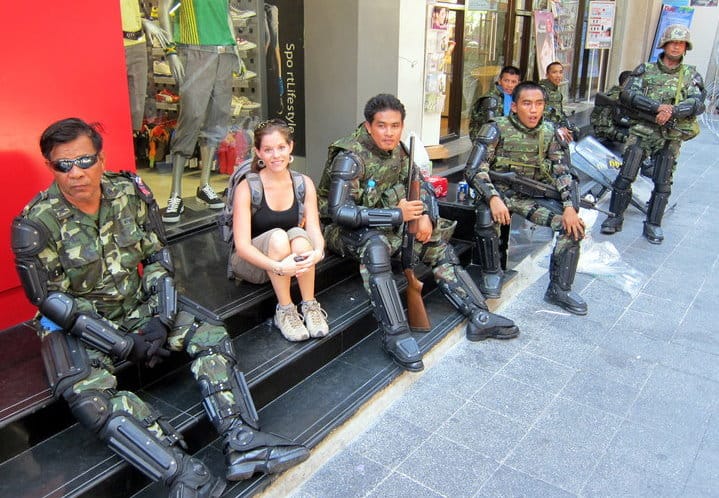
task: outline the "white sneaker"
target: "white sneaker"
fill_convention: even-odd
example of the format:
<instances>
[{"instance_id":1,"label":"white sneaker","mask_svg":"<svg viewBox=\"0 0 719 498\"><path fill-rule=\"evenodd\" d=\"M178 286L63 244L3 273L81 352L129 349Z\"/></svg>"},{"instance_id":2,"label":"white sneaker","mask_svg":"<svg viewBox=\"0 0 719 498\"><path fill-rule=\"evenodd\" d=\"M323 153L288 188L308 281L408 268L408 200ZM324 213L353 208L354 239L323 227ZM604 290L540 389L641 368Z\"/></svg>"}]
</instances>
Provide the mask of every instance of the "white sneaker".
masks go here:
<instances>
[{"instance_id":1,"label":"white sneaker","mask_svg":"<svg viewBox=\"0 0 719 498\"><path fill-rule=\"evenodd\" d=\"M277 305L274 321L275 325L286 339L293 342L303 341L309 339L310 335L307 329L304 325L295 305L291 303L285 306Z\"/></svg>"},{"instance_id":2,"label":"white sneaker","mask_svg":"<svg viewBox=\"0 0 719 498\"><path fill-rule=\"evenodd\" d=\"M318 338L326 336L329 332L329 327L326 320L327 314L316 300L306 302L302 302L301 307L305 325L311 337Z\"/></svg>"}]
</instances>

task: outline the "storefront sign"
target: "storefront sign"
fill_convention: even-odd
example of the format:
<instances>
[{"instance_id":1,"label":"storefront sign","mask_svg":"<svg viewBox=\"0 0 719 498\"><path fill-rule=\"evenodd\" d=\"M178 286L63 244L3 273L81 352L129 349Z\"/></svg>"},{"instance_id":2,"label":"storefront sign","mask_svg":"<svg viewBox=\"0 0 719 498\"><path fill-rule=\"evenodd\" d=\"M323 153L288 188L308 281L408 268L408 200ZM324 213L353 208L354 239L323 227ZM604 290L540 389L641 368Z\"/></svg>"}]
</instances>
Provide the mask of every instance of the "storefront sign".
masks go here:
<instances>
[{"instance_id":1,"label":"storefront sign","mask_svg":"<svg viewBox=\"0 0 719 498\"><path fill-rule=\"evenodd\" d=\"M305 106L304 69L304 34L303 0L274 0L270 2L264 2L267 38L267 51L265 56L267 73L266 87L268 107L268 118L281 118L287 122L294 135L294 153L299 156L305 156Z\"/></svg>"},{"instance_id":2,"label":"storefront sign","mask_svg":"<svg viewBox=\"0 0 719 498\"><path fill-rule=\"evenodd\" d=\"M649 62L656 62L660 53L662 52L662 48L657 48L657 45L662 34L667 27L674 24L678 24L690 27L694 11L694 7L680 7L665 5L663 5L654 39L653 47Z\"/></svg>"},{"instance_id":3,"label":"storefront sign","mask_svg":"<svg viewBox=\"0 0 719 498\"><path fill-rule=\"evenodd\" d=\"M609 49L612 45L612 38L615 9L615 2L611 1L590 1L589 5L588 28L585 49Z\"/></svg>"}]
</instances>

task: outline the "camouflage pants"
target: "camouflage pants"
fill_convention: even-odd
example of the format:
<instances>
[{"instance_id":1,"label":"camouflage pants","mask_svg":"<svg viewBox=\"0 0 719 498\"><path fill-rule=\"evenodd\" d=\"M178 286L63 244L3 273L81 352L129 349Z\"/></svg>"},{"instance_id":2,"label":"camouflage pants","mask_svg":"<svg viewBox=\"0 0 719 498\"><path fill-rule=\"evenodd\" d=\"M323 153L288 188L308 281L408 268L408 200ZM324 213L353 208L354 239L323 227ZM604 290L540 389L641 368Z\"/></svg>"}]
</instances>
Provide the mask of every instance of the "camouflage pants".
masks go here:
<instances>
[{"instance_id":1,"label":"camouflage pants","mask_svg":"<svg viewBox=\"0 0 719 498\"><path fill-rule=\"evenodd\" d=\"M674 159L674 168L676 165L676 160L679 155L682 142L679 138L667 138L660 128L642 124L639 124L632 127L625 143L625 149L631 146L638 145L642 150L642 160L654 156L666 147L668 151Z\"/></svg>"},{"instance_id":2,"label":"camouflage pants","mask_svg":"<svg viewBox=\"0 0 719 498\"><path fill-rule=\"evenodd\" d=\"M513 196L508 196L503 199L507 207L511 213L515 213L537 225L549 227L558 234L553 253L555 257L561 256L568 248L577 244L571 237L564 232L562 221L561 205L557 202L557 210L551 209L538 203L536 199L515 195ZM499 236L501 226L495 223L495 229Z\"/></svg>"},{"instance_id":3,"label":"camouflage pants","mask_svg":"<svg viewBox=\"0 0 719 498\"><path fill-rule=\"evenodd\" d=\"M392 256L398 253L402 244L402 236L400 231L388 229L371 229L359 230L353 233L345 232L337 225L332 224L326 227L324 234L327 247L334 252L343 256L348 256L360 262L360 273L362 277L365 290L370 294L369 279L369 272L362 261L370 241L378 238L387 248L389 255ZM414 250L417 260L431 268L436 282L458 283L455 275L454 264L445 260L445 255L449 241L456 226L456 222L440 218L431 235L430 240L425 243L415 241Z\"/></svg>"},{"instance_id":4,"label":"camouflage pants","mask_svg":"<svg viewBox=\"0 0 719 498\"><path fill-rule=\"evenodd\" d=\"M228 380L228 360L220 354L212 353L204 355L200 354L221 342L228 335L224 327L198 321L198 327L194 316L184 311L179 311L175 323L167 338L166 347L172 351L184 350L192 357L191 370L196 379L204 375L214 383ZM150 417L154 410L133 392L117 389L117 379L114 373L114 364L109 356L87 345L85 347L92 364L90 375L73 385L73 393L79 394L87 390L98 390L107 394L112 412L123 412L133 415L137 420L141 421ZM123 324L132 323L134 332L150 319L148 314L147 318L126 320ZM165 435L157 422L147 428L160 439ZM188 342L186 339L189 332L195 329ZM225 396L232 397L228 392L223 392ZM136 315L138 310L134 310L130 315ZM116 327L122 324L112 323Z\"/></svg>"}]
</instances>

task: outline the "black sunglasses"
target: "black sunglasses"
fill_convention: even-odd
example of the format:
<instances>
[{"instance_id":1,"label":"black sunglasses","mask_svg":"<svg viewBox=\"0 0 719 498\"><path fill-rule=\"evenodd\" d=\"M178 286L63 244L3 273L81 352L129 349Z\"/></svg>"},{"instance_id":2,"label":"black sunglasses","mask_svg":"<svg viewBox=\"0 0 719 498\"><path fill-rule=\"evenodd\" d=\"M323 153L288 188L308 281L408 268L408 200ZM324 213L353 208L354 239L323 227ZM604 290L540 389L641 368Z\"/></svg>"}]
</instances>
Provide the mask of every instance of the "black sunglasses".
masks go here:
<instances>
[{"instance_id":1,"label":"black sunglasses","mask_svg":"<svg viewBox=\"0 0 719 498\"><path fill-rule=\"evenodd\" d=\"M66 173L70 171L74 165L82 169L88 169L97 163L98 158L98 154L94 154L92 155L87 155L72 159L61 159L54 161L49 161L49 163L53 169L59 172Z\"/></svg>"}]
</instances>

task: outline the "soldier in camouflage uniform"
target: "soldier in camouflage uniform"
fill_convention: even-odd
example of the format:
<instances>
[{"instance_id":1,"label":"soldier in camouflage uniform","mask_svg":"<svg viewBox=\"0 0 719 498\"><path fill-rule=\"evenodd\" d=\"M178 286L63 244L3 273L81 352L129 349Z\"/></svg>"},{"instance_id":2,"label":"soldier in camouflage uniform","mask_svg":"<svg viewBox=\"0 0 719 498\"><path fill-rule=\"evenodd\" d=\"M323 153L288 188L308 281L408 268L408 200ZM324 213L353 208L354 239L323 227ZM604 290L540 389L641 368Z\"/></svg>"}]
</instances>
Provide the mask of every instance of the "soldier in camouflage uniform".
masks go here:
<instances>
[{"instance_id":1,"label":"soldier in camouflage uniform","mask_svg":"<svg viewBox=\"0 0 719 498\"><path fill-rule=\"evenodd\" d=\"M381 327L383 346L397 364L410 371L418 371L423 368L422 355L410 331L392 274L390 257L401 248L403 222L419 220L414 251L424 263L430 267L441 290L457 309L468 317L467 336L469 340L478 341L488 338L509 339L516 337L519 331L512 321L489 312L483 296L460 264L452 246L447 244L457 223L439 218L436 200L430 187L424 183L420 200L410 201L406 200L406 187L409 171L408 155L400 144L406 109L395 96L380 94L370 99L364 108L365 120L352 135L338 140L329 147L329 156L318 189L320 216L329 223L325 230L326 247L341 255L349 255L359 261L361 274L374 308L374 314Z\"/></svg>"},{"instance_id":2,"label":"soldier in camouflage uniform","mask_svg":"<svg viewBox=\"0 0 719 498\"><path fill-rule=\"evenodd\" d=\"M567 144L578 137L579 131L575 125L569 122L568 118L563 109L563 95L561 91L560 86L563 80L563 67L560 62L556 61L549 64L546 69L546 78L539 81L539 85L542 86L547 96L547 101L544 113L544 119L552 122L557 129L563 144Z\"/></svg>"},{"instance_id":3,"label":"soldier in camouflage uniform","mask_svg":"<svg viewBox=\"0 0 719 498\"><path fill-rule=\"evenodd\" d=\"M553 124L542 119L546 98L543 88L532 82L523 82L515 88L511 116L499 118L483 127L468 159L465 169L465 177L478 194L475 233L482 269L481 290L487 294L499 295L502 275L498 242L500 225L510 225L512 213L517 213L535 224L550 227L559 235L550 260L550 282L544 299L575 314L583 315L587 314L587 305L580 295L571 290L580 254L580 241L584 235L584 223L578 215L578 207L573 199L576 185L565 162L564 152ZM561 203L526 196L513 191L511 183L493 182L489 174L490 170L502 173L511 172L556 187L562 198Z\"/></svg>"},{"instance_id":4,"label":"soldier in camouflage uniform","mask_svg":"<svg viewBox=\"0 0 719 498\"><path fill-rule=\"evenodd\" d=\"M658 46L664 50L655 63L643 63L634 70L619 97L620 101L628 108L649 116L652 120L638 120L630 129L623 157L623 163L613 185L610 209L616 216L608 218L601 225L601 233L611 234L621 231L623 226L623 215L631 200L633 183L644 159L651 157L654 167L652 175L654 186L649 203L647 217L643 227L643 234L651 244L660 244L664 238L661 223L671 191L672 178L682 141L693 138L700 132L695 118L705 110L705 92L702 78L693 66L683 64L683 56L692 46L688 29L681 25L670 25L665 29Z\"/></svg>"},{"instance_id":5,"label":"soldier in camouflage uniform","mask_svg":"<svg viewBox=\"0 0 719 498\"><path fill-rule=\"evenodd\" d=\"M259 430L258 418L245 379L237 367L232 343L223 325L192 313L179 304L173 281L173 268L156 202L149 190L136 175L105 172L102 138L95 127L73 117L53 124L41 136L40 149L56 180L30 202L12 224L12 243L18 274L28 297L40 310L42 354L53 393L66 399L79 422L94 432L114 450L153 480L160 480L170 488L170 497L219 497L225 486L224 480L214 477L202 462L186 454L184 441L166 419L132 392L117 389L115 366L124 359L152 367L173 351L185 350L193 360L190 368L198 382L209 419L223 436L228 480L246 479L257 471L274 472L282 470L308 457L308 449Z\"/></svg>"},{"instance_id":6,"label":"soldier in camouflage uniform","mask_svg":"<svg viewBox=\"0 0 719 498\"><path fill-rule=\"evenodd\" d=\"M628 136L629 128L631 124L631 120L622 113L621 106L607 106L596 104L592 111L590 117L590 121L594 130L594 136L609 145L615 144L623 144ZM619 76L619 84L611 87L606 93L606 97L613 100L617 100L624 84L631 74L631 71L622 71Z\"/></svg>"},{"instance_id":7,"label":"soldier in camouflage uniform","mask_svg":"<svg viewBox=\"0 0 719 498\"><path fill-rule=\"evenodd\" d=\"M471 111L469 129L469 138L474 141L483 125L495 117L509 115L512 98L512 92L520 80L520 70L514 66L504 66L501 71L497 82L490 91L476 100L472 107Z\"/></svg>"}]
</instances>

